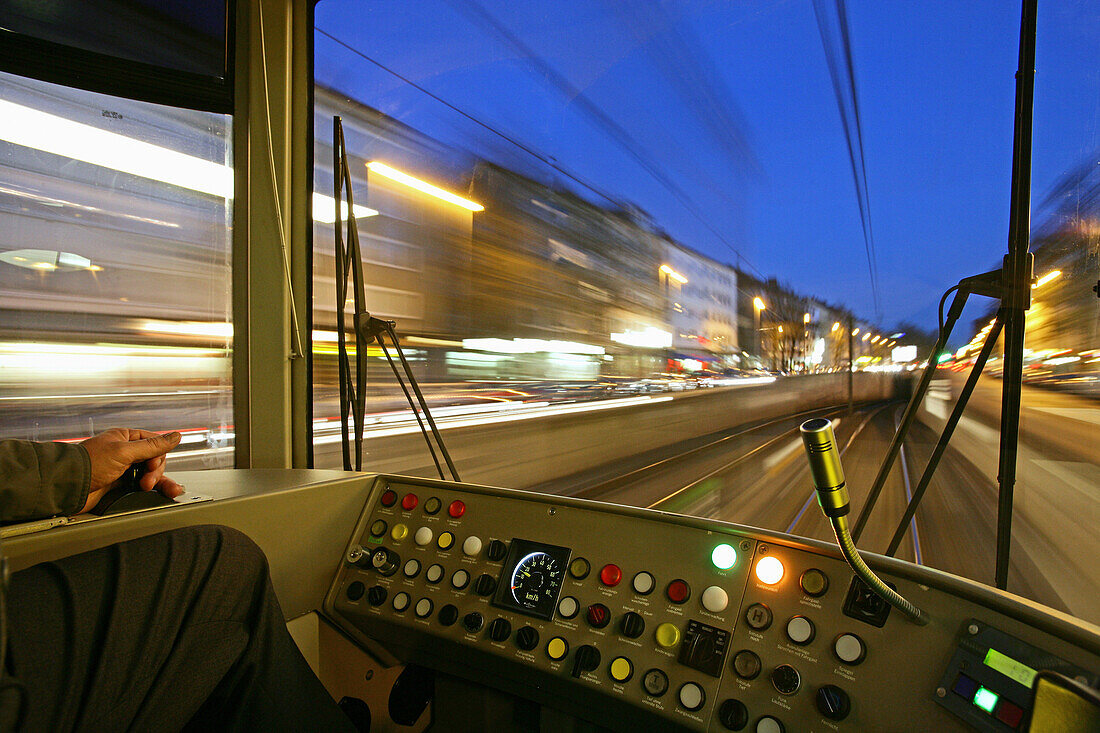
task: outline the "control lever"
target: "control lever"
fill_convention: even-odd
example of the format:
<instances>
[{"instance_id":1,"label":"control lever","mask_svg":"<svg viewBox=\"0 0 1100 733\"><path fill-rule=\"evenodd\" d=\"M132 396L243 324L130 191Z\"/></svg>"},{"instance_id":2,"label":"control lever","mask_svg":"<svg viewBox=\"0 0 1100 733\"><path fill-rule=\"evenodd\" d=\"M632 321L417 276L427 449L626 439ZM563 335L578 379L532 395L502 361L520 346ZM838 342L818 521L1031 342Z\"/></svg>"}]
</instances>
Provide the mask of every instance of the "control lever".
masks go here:
<instances>
[{"instance_id":1,"label":"control lever","mask_svg":"<svg viewBox=\"0 0 1100 733\"><path fill-rule=\"evenodd\" d=\"M848 526L847 515L850 510L849 496L831 422L823 417L805 421L800 428L820 506L832 527L843 556L853 571L871 590L914 622L920 625L928 624L927 615L885 584L862 560L853 542Z\"/></svg>"}]
</instances>

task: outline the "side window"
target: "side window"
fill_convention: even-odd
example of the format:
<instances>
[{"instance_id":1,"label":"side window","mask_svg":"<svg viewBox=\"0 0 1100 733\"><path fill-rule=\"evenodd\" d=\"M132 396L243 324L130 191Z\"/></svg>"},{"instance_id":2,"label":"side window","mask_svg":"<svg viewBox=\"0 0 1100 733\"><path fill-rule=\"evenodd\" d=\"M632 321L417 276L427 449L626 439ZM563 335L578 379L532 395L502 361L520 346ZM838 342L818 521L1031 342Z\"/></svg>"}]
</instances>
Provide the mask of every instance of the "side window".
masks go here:
<instances>
[{"instance_id":1,"label":"side window","mask_svg":"<svg viewBox=\"0 0 1100 733\"><path fill-rule=\"evenodd\" d=\"M4 419L4 436L43 440L82 438L116 425L183 431L185 444L175 465L183 469L232 465L230 234L233 176L231 164L232 116L164 106L75 89L0 72L0 346L0 403Z\"/></svg>"}]
</instances>

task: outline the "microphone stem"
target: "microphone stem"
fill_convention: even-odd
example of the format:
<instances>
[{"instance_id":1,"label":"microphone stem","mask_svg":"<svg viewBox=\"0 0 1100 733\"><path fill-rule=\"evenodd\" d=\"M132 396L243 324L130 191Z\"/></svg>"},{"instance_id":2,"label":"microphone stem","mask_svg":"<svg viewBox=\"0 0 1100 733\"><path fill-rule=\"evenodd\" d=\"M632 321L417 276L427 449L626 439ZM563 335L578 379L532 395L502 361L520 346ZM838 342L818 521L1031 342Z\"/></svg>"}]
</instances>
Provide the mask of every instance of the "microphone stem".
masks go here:
<instances>
[{"instance_id":1,"label":"microphone stem","mask_svg":"<svg viewBox=\"0 0 1100 733\"><path fill-rule=\"evenodd\" d=\"M842 553L855 574L874 592L889 604L897 609L915 623L922 626L928 623L927 615L885 584L863 561L856 548L848 527L847 517L843 515L828 517Z\"/></svg>"}]
</instances>

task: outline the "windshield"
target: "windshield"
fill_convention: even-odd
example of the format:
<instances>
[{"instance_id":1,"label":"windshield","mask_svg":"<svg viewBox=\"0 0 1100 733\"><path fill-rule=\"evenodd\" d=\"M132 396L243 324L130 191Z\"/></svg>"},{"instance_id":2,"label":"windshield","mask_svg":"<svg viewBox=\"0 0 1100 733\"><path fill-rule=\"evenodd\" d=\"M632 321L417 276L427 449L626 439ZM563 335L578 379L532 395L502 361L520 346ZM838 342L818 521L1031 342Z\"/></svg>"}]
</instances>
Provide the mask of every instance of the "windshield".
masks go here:
<instances>
[{"instance_id":1,"label":"windshield","mask_svg":"<svg viewBox=\"0 0 1100 733\"><path fill-rule=\"evenodd\" d=\"M831 418L843 451L854 512L859 512L924 362L943 362L858 543L863 550L885 552L997 311L995 301L974 295L941 354L934 354L940 296L960 279L998 268L1007 248L1020 8L1011 3L922 4L753 2L389 3L323 0L315 10L314 404L317 466L341 466L335 325L337 305L334 253L333 114L342 117L365 269L364 309L396 323L396 332L464 480L532 489L714 517L826 540L831 535L815 504L796 425L810 415ZM1100 80L1094 58L1100 15L1083 3L1044 3L1039 15L1032 188L1032 242L1037 280L1029 315L1009 590L1097 623L1100 571L1089 559L1097 553L1100 362L1096 285L1100 223ZM897 556L993 584L1002 358L997 345L913 523L904 530ZM378 344L368 349L365 469L436 475L436 468Z\"/></svg>"}]
</instances>

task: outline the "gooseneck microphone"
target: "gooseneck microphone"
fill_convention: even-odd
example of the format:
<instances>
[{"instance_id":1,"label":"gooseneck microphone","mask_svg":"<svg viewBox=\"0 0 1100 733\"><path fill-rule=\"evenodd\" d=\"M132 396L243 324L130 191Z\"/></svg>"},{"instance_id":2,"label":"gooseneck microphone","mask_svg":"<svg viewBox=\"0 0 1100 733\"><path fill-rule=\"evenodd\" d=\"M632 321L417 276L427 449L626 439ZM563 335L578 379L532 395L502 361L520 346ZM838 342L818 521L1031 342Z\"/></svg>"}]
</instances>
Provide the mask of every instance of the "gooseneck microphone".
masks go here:
<instances>
[{"instance_id":1,"label":"gooseneck microphone","mask_svg":"<svg viewBox=\"0 0 1100 733\"><path fill-rule=\"evenodd\" d=\"M879 579L861 558L850 535L846 516L850 510L850 502L840 458L831 422L823 417L805 421L800 428L814 484L822 511L829 520L844 558L857 576L874 592L917 624L924 625L928 620L925 614Z\"/></svg>"},{"instance_id":2,"label":"gooseneck microphone","mask_svg":"<svg viewBox=\"0 0 1100 733\"><path fill-rule=\"evenodd\" d=\"M849 499L839 453L830 421L823 418L816 418L804 422L800 429L818 498L819 503L826 516L830 518L846 515L850 510Z\"/></svg>"}]
</instances>

